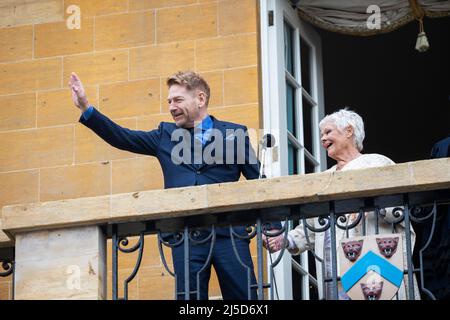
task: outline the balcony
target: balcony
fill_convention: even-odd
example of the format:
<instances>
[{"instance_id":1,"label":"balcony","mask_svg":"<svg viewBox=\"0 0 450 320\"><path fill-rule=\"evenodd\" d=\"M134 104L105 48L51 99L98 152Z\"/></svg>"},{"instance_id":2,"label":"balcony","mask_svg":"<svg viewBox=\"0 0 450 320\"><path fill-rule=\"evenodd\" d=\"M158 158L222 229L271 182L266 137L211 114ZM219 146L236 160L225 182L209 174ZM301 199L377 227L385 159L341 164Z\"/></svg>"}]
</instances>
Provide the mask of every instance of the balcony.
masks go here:
<instances>
[{"instance_id":1,"label":"balcony","mask_svg":"<svg viewBox=\"0 0 450 320\"><path fill-rule=\"evenodd\" d=\"M329 284L333 300L338 298L338 287L344 281L339 273L336 230L348 230L365 223L365 212L370 212L378 220L384 208L394 207L397 219L391 226L401 223L405 226L404 265L401 270L407 289L407 299L418 298L413 278L423 279L423 248L414 248L409 226L413 223L427 222L436 226L436 207L450 203L450 158L405 163L386 167L331 173L321 173L172 189L141 192L8 206L2 208L0 242L0 276L13 275L13 294L15 299L106 299L107 290L111 290L113 299L128 299L128 286L140 270L145 235L157 233L159 252L169 274L173 275L173 268L164 255L163 246L181 245L188 251L189 243L198 244L193 236L195 229L214 226L210 234L204 241L214 247L215 237L214 227L248 225L248 238L256 240L257 262L257 285L247 283L249 291L256 288L259 299L274 299L274 269L287 252L283 249L279 254L270 257L269 272L265 275L266 255L261 235L273 236L288 233L286 226L275 235L266 230L271 221L302 220L305 233L331 231L331 276L320 281L308 274L294 262L295 269L311 278L311 284L320 287ZM125 280L119 292L118 262L121 257L132 252L137 252L137 259L132 272ZM198 294L198 288L193 290L188 278L184 280L184 291L174 292L174 297L181 295L188 299ZM162 235L165 231L179 234L176 244L164 242ZM106 262L112 260L112 283L107 283ZM308 219L318 217L322 225L319 229L308 223ZM112 238L112 256L107 258L106 241ZM353 224L347 224L348 213L354 213L357 218ZM413 250L419 250L419 264L413 264ZM127 239L132 236L139 236L136 244L130 246ZM422 291L426 292L426 283L420 282ZM378 227L366 234L378 234ZM239 237L230 229L231 239ZM314 253L317 260L323 258Z\"/></svg>"}]
</instances>

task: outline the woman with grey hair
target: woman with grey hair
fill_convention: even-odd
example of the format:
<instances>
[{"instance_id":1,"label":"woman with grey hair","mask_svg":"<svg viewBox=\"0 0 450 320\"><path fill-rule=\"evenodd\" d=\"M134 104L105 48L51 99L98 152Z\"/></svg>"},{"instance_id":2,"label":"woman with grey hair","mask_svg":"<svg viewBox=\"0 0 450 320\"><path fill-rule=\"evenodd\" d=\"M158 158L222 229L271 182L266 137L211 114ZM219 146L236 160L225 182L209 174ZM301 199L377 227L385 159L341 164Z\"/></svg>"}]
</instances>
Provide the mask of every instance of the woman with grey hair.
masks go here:
<instances>
[{"instance_id":1,"label":"woman with grey hair","mask_svg":"<svg viewBox=\"0 0 450 320\"><path fill-rule=\"evenodd\" d=\"M320 121L319 125L321 134L321 144L326 149L328 156L337 162L333 167L327 170L327 172L343 171L391 165L395 164L392 160L385 156L378 154L362 154L364 140L365 136L363 120L358 114L345 108L328 115ZM308 236L305 235L303 222L293 230L289 231L287 240L283 235L272 237L264 237L264 244L272 252L280 251L284 245L292 255L296 255L308 250L314 249L315 254L324 262L325 275L322 275L322 267L316 258L316 269L319 283L323 283L323 276L331 278L331 242L329 229L324 232L308 232ZM392 234L393 225L398 219L393 212L393 208L380 209L380 219L376 218L373 212L365 212L365 233L362 229L363 227L361 221L354 228L346 230L336 228L336 243L339 247L339 241L349 238L373 234L375 229L375 225L378 224L378 233L383 234ZM319 296L329 300L332 296L331 282L326 282L324 292L319 284ZM307 219L309 225L313 225L317 229L324 228L319 222L318 218ZM405 278L398 294L399 299L406 299ZM346 214L347 224L354 222L357 218L358 214ZM404 223L395 224L396 233L404 233ZM349 299L340 286L339 291L339 299ZM415 234L411 227L411 236L414 247ZM416 299L419 298L417 285L415 285Z\"/></svg>"}]
</instances>

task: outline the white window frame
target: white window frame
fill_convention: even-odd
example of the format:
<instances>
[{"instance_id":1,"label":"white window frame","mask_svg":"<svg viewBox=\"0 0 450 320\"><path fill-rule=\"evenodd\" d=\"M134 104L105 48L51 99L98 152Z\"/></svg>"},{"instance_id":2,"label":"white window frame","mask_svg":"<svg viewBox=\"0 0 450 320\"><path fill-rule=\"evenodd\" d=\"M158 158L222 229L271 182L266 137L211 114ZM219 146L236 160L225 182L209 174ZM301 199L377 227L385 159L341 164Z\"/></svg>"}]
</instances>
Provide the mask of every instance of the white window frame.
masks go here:
<instances>
[{"instance_id":1,"label":"white window frame","mask_svg":"<svg viewBox=\"0 0 450 320\"><path fill-rule=\"evenodd\" d=\"M276 145L266 161L266 171L268 177L272 177L288 175L288 139L299 148L297 159L297 166L301 175L305 172L304 157L312 157L316 166L316 172L326 170L326 155L320 144L320 131L318 126L319 120L324 117L324 109L321 40L316 31L300 19L297 13L288 0L260 0L262 92L263 118L264 133L272 133L276 139ZM286 79L298 87L301 86L300 35L311 48L310 58L311 76L310 82L311 90L310 95L302 88L296 91L296 126L297 138L287 131L286 92ZM286 300L292 299L292 258L286 251L284 256L274 271L278 297L274 293L275 299ZM302 96L314 102L312 112L312 150L308 151L304 148L302 115L303 101ZM285 71L284 38L284 25L285 21L293 27L294 35L294 78ZM309 299L309 278L306 274L303 278L302 297ZM308 256L306 252L302 256L302 268L308 272ZM277 254L274 254L272 260L276 259ZM270 259L267 259L269 267ZM269 25L270 21L274 25Z\"/></svg>"}]
</instances>

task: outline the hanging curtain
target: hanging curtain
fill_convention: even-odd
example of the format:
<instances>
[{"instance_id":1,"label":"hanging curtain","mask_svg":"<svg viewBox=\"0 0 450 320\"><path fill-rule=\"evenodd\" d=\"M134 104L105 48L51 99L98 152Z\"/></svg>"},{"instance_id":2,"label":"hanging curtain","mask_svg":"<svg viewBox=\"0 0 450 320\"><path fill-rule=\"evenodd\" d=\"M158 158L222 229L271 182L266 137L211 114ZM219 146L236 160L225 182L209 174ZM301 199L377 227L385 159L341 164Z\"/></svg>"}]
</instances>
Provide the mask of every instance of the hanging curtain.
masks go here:
<instances>
[{"instance_id":1,"label":"hanging curtain","mask_svg":"<svg viewBox=\"0 0 450 320\"><path fill-rule=\"evenodd\" d=\"M439 17L450 16L450 0L444 0L353 0L294 0L291 2L297 6L300 17L314 25L330 31L353 35L366 36L389 32L394 30L414 20L421 20L424 16L429 17ZM379 8L380 26L372 29L368 28L368 18L376 12L374 11L367 12L370 5L375 5Z\"/></svg>"}]
</instances>

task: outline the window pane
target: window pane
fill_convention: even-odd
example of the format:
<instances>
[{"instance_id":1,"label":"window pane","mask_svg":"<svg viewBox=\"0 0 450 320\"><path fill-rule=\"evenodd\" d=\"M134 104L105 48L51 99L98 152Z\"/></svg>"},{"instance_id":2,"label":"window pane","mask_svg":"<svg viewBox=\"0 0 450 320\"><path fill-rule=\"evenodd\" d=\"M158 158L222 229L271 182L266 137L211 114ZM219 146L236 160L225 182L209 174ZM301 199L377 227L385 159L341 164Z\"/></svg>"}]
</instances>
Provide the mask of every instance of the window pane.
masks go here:
<instances>
[{"instance_id":1,"label":"window pane","mask_svg":"<svg viewBox=\"0 0 450 320\"><path fill-rule=\"evenodd\" d=\"M300 63L301 67L301 72L302 86L307 92L311 94L311 50L310 46L306 43L302 37L300 37L300 47L301 59Z\"/></svg>"},{"instance_id":2,"label":"window pane","mask_svg":"<svg viewBox=\"0 0 450 320\"><path fill-rule=\"evenodd\" d=\"M295 110L295 88L291 86L287 81L286 84L286 97L287 119L287 127L290 132L295 136L296 136L295 121L296 123Z\"/></svg>"},{"instance_id":3,"label":"window pane","mask_svg":"<svg viewBox=\"0 0 450 320\"><path fill-rule=\"evenodd\" d=\"M289 175L298 174L298 164L297 166L298 161L297 160L298 158L297 153L298 155L297 149L292 145L290 141L288 141L288 167Z\"/></svg>"},{"instance_id":4,"label":"window pane","mask_svg":"<svg viewBox=\"0 0 450 320\"><path fill-rule=\"evenodd\" d=\"M305 155L305 172L306 174L310 173L314 173L315 171L315 166Z\"/></svg>"},{"instance_id":5,"label":"window pane","mask_svg":"<svg viewBox=\"0 0 450 320\"><path fill-rule=\"evenodd\" d=\"M286 69L290 74L294 76L293 52L293 42L292 40L293 30L285 21L284 26L284 41L285 57Z\"/></svg>"},{"instance_id":6,"label":"window pane","mask_svg":"<svg viewBox=\"0 0 450 320\"><path fill-rule=\"evenodd\" d=\"M302 110L303 122L304 146L312 155L313 153L313 148L312 150L313 143L312 138L313 134L312 129L313 131L312 120L312 106L309 102L305 97L302 98L303 106Z\"/></svg>"}]
</instances>

